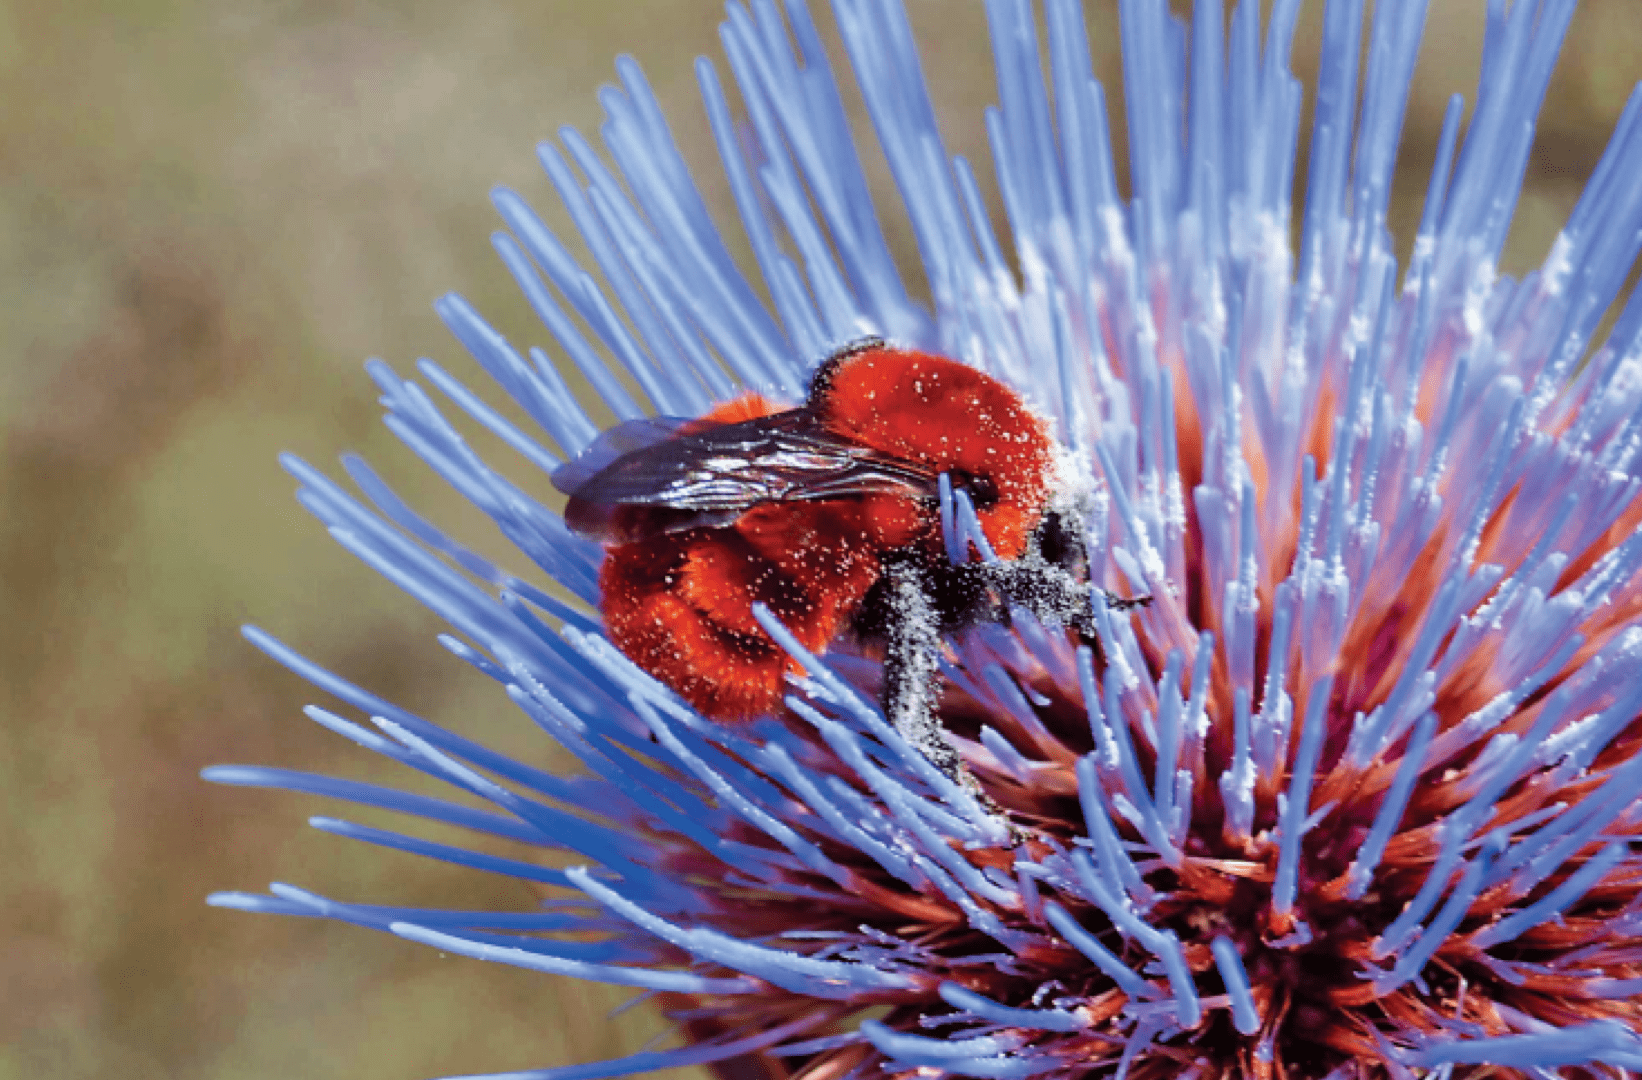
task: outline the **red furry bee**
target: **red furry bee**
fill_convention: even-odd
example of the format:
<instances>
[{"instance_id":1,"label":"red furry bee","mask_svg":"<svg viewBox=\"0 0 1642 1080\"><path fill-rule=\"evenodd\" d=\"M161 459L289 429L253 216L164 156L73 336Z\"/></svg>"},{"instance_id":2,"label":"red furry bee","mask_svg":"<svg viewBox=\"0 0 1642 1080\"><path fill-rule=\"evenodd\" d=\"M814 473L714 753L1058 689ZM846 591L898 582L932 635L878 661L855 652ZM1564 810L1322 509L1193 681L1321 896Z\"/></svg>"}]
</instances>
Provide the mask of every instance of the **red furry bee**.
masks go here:
<instances>
[{"instance_id":1,"label":"red furry bee","mask_svg":"<svg viewBox=\"0 0 1642 1080\"><path fill-rule=\"evenodd\" d=\"M958 768L933 719L933 687L941 632L1005 617L1006 604L1017 604L1090 637L1094 630L1087 585L1078 579L1082 535L1049 509L1053 446L1045 425L1008 386L973 368L949 359L890 347L875 338L845 347L817 368L806 403L784 410L754 394L728 402L696 420L653 418L621 424L552 476L569 498L564 517L573 530L609 544L600 577L608 636L629 657L712 719L741 720L777 709L794 662L756 623L751 607L763 602L807 648L820 653L844 631L885 647L884 705L892 721L950 774ZM942 472L968 494L999 562L954 565L944 552L937 489Z\"/></svg>"}]
</instances>

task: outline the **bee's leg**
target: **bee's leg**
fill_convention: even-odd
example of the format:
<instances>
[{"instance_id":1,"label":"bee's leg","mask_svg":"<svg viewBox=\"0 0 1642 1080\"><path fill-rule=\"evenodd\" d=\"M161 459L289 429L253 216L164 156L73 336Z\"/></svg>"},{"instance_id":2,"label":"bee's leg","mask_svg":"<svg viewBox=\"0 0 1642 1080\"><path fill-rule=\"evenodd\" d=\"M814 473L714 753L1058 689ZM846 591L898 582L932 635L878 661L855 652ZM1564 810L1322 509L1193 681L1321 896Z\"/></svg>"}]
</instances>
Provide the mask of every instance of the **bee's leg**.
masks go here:
<instances>
[{"instance_id":1,"label":"bee's leg","mask_svg":"<svg viewBox=\"0 0 1642 1080\"><path fill-rule=\"evenodd\" d=\"M882 702L885 713L895 730L946 776L974 791L977 786L939 721L936 712L940 647L939 621L930 597L925 572L911 561L891 562L885 569L883 582L891 615L886 621L884 675Z\"/></svg>"},{"instance_id":2,"label":"bee's leg","mask_svg":"<svg viewBox=\"0 0 1642 1080\"><path fill-rule=\"evenodd\" d=\"M952 742L937 713L941 622L931 595L932 582L926 569L910 561L888 564L882 581L891 615L885 622L886 649L882 701L884 712L898 733L948 778L968 791L985 810L1007 820L1007 812L981 787Z\"/></svg>"},{"instance_id":3,"label":"bee's leg","mask_svg":"<svg viewBox=\"0 0 1642 1080\"><path fill-rule=\"evenodd\" d=\"M925 570L911 562L891 562L880 582L888 589L886 599L893 616L887 620L882 708L895 730L945 776L965 789L987 812L1007 820L1007 813L980 785L963 760L940 721L937 711L941 624L930 594L931 583Z\"/></svg>"}]
</instances>

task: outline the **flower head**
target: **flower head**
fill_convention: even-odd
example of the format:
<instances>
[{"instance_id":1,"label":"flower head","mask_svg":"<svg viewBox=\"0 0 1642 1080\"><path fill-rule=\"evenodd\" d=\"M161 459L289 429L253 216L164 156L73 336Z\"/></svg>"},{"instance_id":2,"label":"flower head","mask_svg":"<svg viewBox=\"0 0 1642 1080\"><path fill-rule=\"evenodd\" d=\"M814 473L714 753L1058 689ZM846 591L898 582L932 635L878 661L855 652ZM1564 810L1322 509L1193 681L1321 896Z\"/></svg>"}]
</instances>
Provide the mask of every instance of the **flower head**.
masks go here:
<instances>
[{"instance_id":1,"label":"flower head","mask_svg":"<svg viewBox=\"0 0 1642 1080\"><path fill-rule=\"evenodd\" d=\"M1539 270L1516 282L1495 269L1571 1L1492 5L1476 107L1462 138L1460 100L1451 103L1411 260L1399 266L1384 219L1425 3L1329 4L1303 209L1290 208L1303 90L1286 68L1298 0L1278 0L1262 44L1258 3L1200 3L1184 25L1158 0L1121 4L1133 192L1118 194L1103 99L1073 0L1049 0L1047 72L1027 0L989 5L1002 106L986 117L1018 265L1006 263L969 163L946 156L904 16L891 0L838 0L838 26L916 235L934 306L915 303L892 265L816 29L797 1L732 9L723 37L751 126L746 149L711 63L698 66L706 105L770 304L731 258L636 67L623 62L603 133L618 174L575 134L540 155L605 278L601 290L517 195L500 191L498 251L559 347L618 418L700 415L744 386L789 403L803 398L807 367L835 345L870 333L979 366L1026 394L1088 477L1090 583L1154 602L1120 619L1093 590L1098 651L1024 613L944 642L940 715L984 798L927 762L872 706L878 662L845 649L816 658L765 611L761 625L803 665L784 714L733 728L705 721L600 636L597 548L474 453L424 388L372 364L395 433L488 514L534 565L531 579L510 576L417 516L356 459L346 468L375 511L294 459L302 500L347 548L451 622L447 648L499 682L516 707L582 762L585 775L553 776L410 714L251 630L252 642L370 719L375 729L314 708L322 725L494 805L489 811L365 785L246 767L212 769L211 779L323 792L581 858L564 871L323 818L321 829L541 883L539 910L492 914L342 904L290 887L213 898L222 905L344 919L466 955L655 992L687 1045L535 1076L594 1077L697 1062L740 1074L820 1080L873 1074L1394 1077L1480 1065L1523 1076L1570 1066L1595 1076L1642 1067L1642 862L1632 851L1642 779L1642 302L1629 302L1602 345L1592 339L1642 244L1642 95L1634 97L1589 187ZM539 431L518 427L428 360L423 380L539 469L553 471L599 434L545 353L520 354L458 297L438 312ZM984 545L962 491L945 508L954 556Z\"/></svg>"}]
</instances>

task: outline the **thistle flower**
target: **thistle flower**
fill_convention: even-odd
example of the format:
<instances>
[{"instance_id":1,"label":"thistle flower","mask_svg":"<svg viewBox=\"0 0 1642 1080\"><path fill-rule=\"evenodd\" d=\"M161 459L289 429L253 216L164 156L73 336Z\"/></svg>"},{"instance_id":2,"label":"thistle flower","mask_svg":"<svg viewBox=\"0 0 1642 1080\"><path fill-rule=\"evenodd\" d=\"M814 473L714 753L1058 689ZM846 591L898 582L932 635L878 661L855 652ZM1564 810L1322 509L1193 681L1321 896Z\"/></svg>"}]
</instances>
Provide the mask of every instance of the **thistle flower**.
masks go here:
<instances>
[{"instance_id":1,"label":"thistle flower","mask_svg":"<svg viewBox=\"0 0 1642 1080\"><path fill-rule=\"evenodd\" d=\"M1539 270L1516 282L1495 268L1572 0L1490 5L1482 76L1469 126L1451 101L1411 260L1400 267L1384 219L1425 6L1421 1L1329 3L1297 252L1289 244L1302 89L1286 67L1298 0L1278 0L1262 44L1258 3L1200 3L1184 25L1158 0L1121 4L1132 193L1118 194L1103 97L1074 0L1049 0L1047 71L1027 0L989 4L1001 103L986 119L1017 263L1007 264L969 164L944 152L905 17L892 0L837 0L841 36L913 226L934 305L915 303L893 267L816 28L801 3L732 6L722 39L751 125L744 140L712 64L698 63L705 102L770 305L727 253L637 67L623 61L603 132L616 173L573 131L540 157L599 266L602 289L514 193L498 192L499 253L558 345L616 416L698 415L742 386L797 401L808 362L866 333L969 361L1025 392L1095 479L1091 584L1155 598L1129 620L1101 614L1099 655L1027 615L944 642L942 718L990 806L928 764L870 704L876 662L847 652L810 656L766 613L764 625L803 664L785 715L730 729L703 721L600 637L595 548L473 452L424 388L372 363L394 432L487 513L536 567L514 578L415 515L359 460L345 467L374 510L295 459L302 499L344 546L451 622L448 650L498 681L517 709L581 761L585 775L552 775L414 716L251 629L250 640L374 724L310 709L331 730L493 804L490 811L358 783L241 766L209 770L211 780L324 793L586 860L564 871L324 818L319 829L541 884L540 909L502 914L343 904L293 887L213 897L217 905L345 920L465 955L649 991L681 1028L684 1047L525 1076L585 1079L695 1062L734 1076L815 1080L883 1074L1384 1077L1464 1073L1616 1075L1642 1067L1642 861L1632 851L1642 786L1642 302L1631 299L1601 346L1592 339L1642 243L1642 95L1634 95L1588 188ZM429 360L418 365L425 383L543 471L584 449L598 434L546 353L520 354L458 297L437 310L539 431L518 427ZM967 509L959 493L949 526L961 540Z\"/></svg>"}]
</instances>

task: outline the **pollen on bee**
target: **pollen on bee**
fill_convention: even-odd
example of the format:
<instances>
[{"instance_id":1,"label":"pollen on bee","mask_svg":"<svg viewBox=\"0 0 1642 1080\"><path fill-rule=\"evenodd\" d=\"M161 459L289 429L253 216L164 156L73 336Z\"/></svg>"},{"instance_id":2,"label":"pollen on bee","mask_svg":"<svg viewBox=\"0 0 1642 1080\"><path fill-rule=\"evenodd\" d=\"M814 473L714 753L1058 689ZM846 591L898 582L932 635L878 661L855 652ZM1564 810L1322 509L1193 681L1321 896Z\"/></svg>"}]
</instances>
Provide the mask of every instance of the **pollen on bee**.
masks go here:
<instances>
[{"instance_id":1,"label":"pollen on bee","mask_svg":"<svg viewBox=\"0 0 1642 1080\"><path fill-rule=\"evenodd\" d=\"M958 361L879 346L843 350L824 364L804 405L786 411L751 393L718 406L699 420L679 425L673 438L644 445L581 477L567 494L584 508L576 520L608 528L606 559L599 575L607 633L624 653L711 718L740 719L779 709L787 674L798 669L751 614L762 604L808 649L820 653L852 626L890 557L928 562L946 558L936 497L938 476L948 472L991 493L975 513L979 526L1000 559L1021 555L1046 507L1053 447L1044 424L1008 386ZM733 514L726 521L723 501L707 509L669 487L675 477L689 477L681 493L710 480L719 500L729 493ZM908 611L910 633L933 640L940 620ZM825 477L828 494L816 496L810 476ZM771 486L795 494L771 498Z\"/></svg>"}]
</instances>

